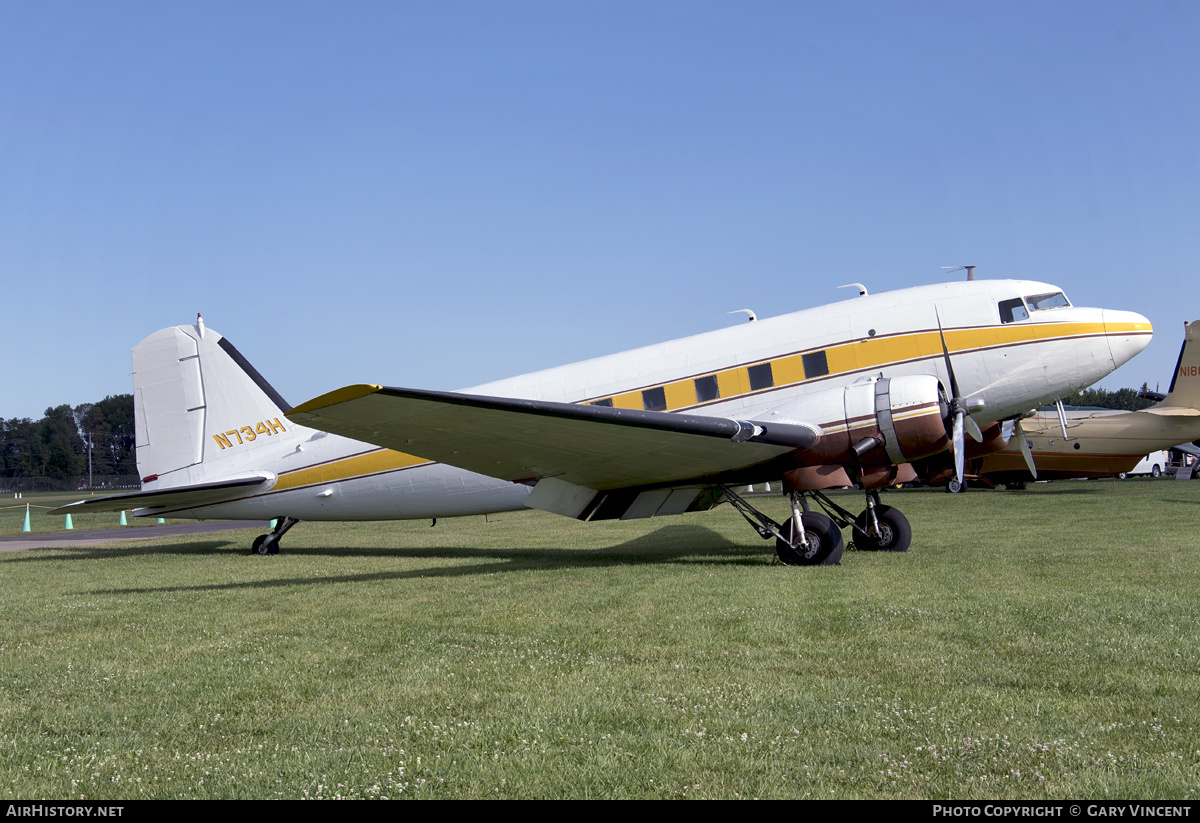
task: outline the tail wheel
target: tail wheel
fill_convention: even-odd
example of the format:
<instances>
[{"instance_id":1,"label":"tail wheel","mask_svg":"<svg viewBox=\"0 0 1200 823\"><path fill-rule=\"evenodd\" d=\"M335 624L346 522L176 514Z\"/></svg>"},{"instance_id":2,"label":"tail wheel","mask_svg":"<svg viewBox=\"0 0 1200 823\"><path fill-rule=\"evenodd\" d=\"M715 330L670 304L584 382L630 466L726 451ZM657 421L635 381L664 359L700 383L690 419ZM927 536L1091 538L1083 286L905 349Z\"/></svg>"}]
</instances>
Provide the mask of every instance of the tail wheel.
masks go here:
<instances>
[{"instance_id":1,"label":"tail wheel","mask_svg":"<svg viewBox=\"0 0 1200 823\"><path fill-rule=\"evenodd\" d=\"M875 511L879 528L877 536L867 534L869 523L869 511L864 511L856 518L855 525L854 541L857 548L863 551L907 552L911 543L912 534L909 522L904 514L891 506L876 506Z\"/></svg>"},{"instance_id":2,"label":"tail wheel","mask_svg":"<svg viewBox=\"0 0 1200 823\"><path fill-rule=\"evenodd\" d=\"M840 529L829 517L817 512L804 512L801 517L807 544L794 546L782 539L776 539L776 554L780 561L787 565L838 565L845 547ZM783 525L782 533L795 541L799 537L793 527L793 520L789 518Z\"/></svg>"}]
</instances>

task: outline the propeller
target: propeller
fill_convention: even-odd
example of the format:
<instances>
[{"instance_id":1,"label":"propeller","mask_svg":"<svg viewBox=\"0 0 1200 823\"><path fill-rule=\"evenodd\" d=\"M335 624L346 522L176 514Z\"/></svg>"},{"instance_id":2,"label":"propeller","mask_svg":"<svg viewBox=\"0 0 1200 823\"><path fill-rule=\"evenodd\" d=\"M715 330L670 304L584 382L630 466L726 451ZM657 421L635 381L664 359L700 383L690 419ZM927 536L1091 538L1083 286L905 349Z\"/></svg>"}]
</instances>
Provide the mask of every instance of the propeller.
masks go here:
<instances>
[{"instance_id":1,"label":"propeller","mask_svg":"<svg viewBox=\"0 0 1200 823\"><path fill-rule=\"evenodd\" d=\"M1037 479L1037 469L1031 451L1028 440L1023 430L1022 423L1022 418L1017 418L1011 421L1011 428L1005 439L1006 444L1014 434L1018 439L1018 444L1028 469L1035 480ZM1034 413L1031 412L1023 416L1029 416Z\"/></svg>"},{"instance_id":2,"label":"propeller","mask_svg":"<svg viewBox=\"0 0 1200 823\"><path fill-rule=\"evenodd\" d=\"M935 305L935 310L945 363L950 383L951 395L949 406L949 413L952 417L952 449L954 454L956 477L961 485L964 475L965 437L964 430L977 442L982 442L982 434L978 426L968 413L983 407L984 403L980 399L971 404L963 397L953 368L939 314Z\"/></svg>"}]
</instances>

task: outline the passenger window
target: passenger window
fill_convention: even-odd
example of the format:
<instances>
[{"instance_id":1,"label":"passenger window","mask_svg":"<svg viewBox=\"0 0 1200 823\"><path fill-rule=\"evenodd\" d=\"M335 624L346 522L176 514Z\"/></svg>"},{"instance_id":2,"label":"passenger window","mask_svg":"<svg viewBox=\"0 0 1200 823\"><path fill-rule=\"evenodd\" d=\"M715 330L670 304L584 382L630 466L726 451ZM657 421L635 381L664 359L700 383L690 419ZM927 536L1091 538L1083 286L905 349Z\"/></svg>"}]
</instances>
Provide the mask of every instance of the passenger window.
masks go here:
<instances>
[{"instance_id":1,"label":"passenger window","mask_svg":"<svg viewBox=\"0 0 1200 823\"><path fill-rule=\"evenodd\" d=\"M693 380L694 384L697 401L702 403L718 399L720 396L717 378L714 374Z\"/></svg>"},{"instance_id":2,"label":"passenger window","mask_svg":"<svg viewBox=\"0 0 1200 823\"><path fill-rule=\"evenodd\" d=\"M1028 319L1029 315L1021 298L1007 300L999 302L999 310L1002 323L1009 323Z\"/></svg>"},{"instance_id":3,"label":"passenger window","mask_svg":"<svg viewBox=\"0 0 1200 823\"><path fill-rule=\"evenodd\" d=\"M802 355L802 363L804 374L806 379L823 376L828 374L829 370L827 362L826 352L823 350Z\"/></svg>"},{"instance_id":4,"label":"passenger window","mask_svg":"<svg viewBox=\"0 0 1200 823\"><path fill-rule=\"evenodd\" d=\"M613 402L612 398L605 398L599 400L593 401L589 404L594 406L613 407Z\"/></svg>"},{"instance_id":5,"label":"passenger window","mask_svg":"<svg viewBox=\"0 0 1200 823\"><path fill-rule=\"evenodd\" d=\"M748 374L750 387L752 391L773 387L774 385L772 369L770 363L756 365L748 368Z\"/></svg>"},{"instance_id":6,"label":"passenger window","mask_svg":"<svg viewBox=\"0 0 1200 823\"><path fill-rule=\"evenodd\" d=\"M666 409L665 391L663 387L659 387L645 390L642 393L644 408L646 410L661 411Z\"/></svg>"}]
</instances>

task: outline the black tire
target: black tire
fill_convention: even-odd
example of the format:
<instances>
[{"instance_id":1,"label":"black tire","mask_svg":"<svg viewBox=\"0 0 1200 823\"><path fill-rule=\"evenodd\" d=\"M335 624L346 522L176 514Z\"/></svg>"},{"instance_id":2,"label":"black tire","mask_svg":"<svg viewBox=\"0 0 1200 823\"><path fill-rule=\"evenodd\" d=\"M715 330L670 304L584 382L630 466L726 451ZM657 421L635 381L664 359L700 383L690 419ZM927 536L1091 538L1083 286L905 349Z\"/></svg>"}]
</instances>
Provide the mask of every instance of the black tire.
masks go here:
<instances>
[{"instance_id":1,"label":"black tire","mask_svg":"<svg viewBox=\"0 0 1200 823\"><path fill-rule=\"evenodd\" d=\"M909 522L904 514L891 506L877 506L875 510L880 532L878 538L867 535L868 519L868 510L861 513L855 520L854 544L861 551L908 552L911 544L912 533Z\"/></svg>"},{"instance_id":2,"label":"black tire","mask_svg":"<svg viewBox=\"0 0 1200 823\"><path fill-rule=\"evenodd\" d=\"M253 542L252 547L252 552L259 555L277 554L279 550L277 539L272 539L271 533L258 536Z\"/></svg>"},{"instance_id":3,"label":"black tire","mask_svg":"<svg viewBox=\"0 0 1200 823\"><path fill-rule=\"evenodd\" d=\"M1161 467L1156 463L1152 468L1151 473L1152 477L1157 479L1162 476L1162 471Z\"/></svg>"},{"instance_id":4,"label":"black tire","mask_svg":"<svg viewBox=\"0 0 1200 823\"><path fill-rule=\"evenodd\" d=\"M949 480L946 485L946 491L949 493L961 493L966 491L968 487L965 477L961 482L955 477Z\"/></svg>"},{"instance_id":5,"label":"black tire","mask_svg":"<svg viewBox=\"0 0 1200 823\"><path fill-rule=\"evenodd\" d=\"M839 565L844 548L844 543L840 529L828 516L817 512L804 512L801 517L809 547L792 547L787 541L776 538L776 554L780 561L787 565ZM792 518L783 524L782 533L790 537L792 533Z\"/></svg>"}]
</instances>

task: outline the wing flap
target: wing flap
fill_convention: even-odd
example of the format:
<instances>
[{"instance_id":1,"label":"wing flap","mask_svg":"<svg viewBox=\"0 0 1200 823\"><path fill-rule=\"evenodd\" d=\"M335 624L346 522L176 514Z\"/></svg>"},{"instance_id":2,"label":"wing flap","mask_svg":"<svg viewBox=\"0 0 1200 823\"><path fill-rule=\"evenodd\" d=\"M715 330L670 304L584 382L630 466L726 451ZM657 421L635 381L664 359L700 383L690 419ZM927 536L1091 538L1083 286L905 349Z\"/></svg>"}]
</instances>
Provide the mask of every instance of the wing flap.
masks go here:
<instances>
[{"instance_id":1,"label":"wing flap","mask_svg":"<svg viewBox=\"0 0 1200 823\"><path fill-rule=\"evenodd\" d=\"M286 415L296 423L499 478L520 482L549 477L597 490L671 483L714 476L762 463L794 450L811 448L820 436L820 429L810 425L756 423L715 417L364 385L344 388L302 404Z\"/></svg>"}]
</instances>

